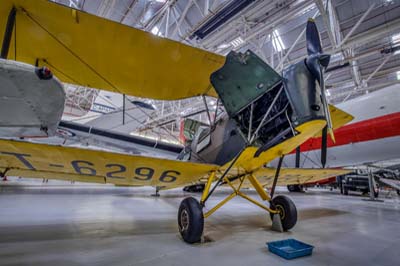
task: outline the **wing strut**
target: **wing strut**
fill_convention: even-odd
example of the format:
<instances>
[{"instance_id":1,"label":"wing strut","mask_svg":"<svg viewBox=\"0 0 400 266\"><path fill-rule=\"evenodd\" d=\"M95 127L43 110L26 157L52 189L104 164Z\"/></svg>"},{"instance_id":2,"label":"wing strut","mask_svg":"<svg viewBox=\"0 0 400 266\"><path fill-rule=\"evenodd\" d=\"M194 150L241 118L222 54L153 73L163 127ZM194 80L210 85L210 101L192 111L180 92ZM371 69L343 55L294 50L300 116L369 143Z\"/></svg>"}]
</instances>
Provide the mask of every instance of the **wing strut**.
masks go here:
<instances>
[{"instance_id":1,"label":"wing strut","mask_svg":"<svg viewBox=\"0 0 400 266\"><path fill-rule=\"evenodd\" d=\"M322 168L325 168L326 163L327 159L327 140L328 126L325 126L322 131L321 146L321 160Z\"/></svg>"},{"instance_id":2,"label":"wing strut","mask_svg":"<svg viewBox=\"0 0 400 266\"><path fill-rule=\"evenodd\" d=\"M300 167L300 157L301 153L300 146L299 146L296 148L295 167L298 168Z\"/></svg>"},{"instance_id":3,"label":"wing strut","mask_svg":"<svg viewBox=\"0 0 400 266\"><path fill-rule=\"evenodd\" d=\"M2 45L1 53L0 57L4 59L7 59L8 54L10 45L11 39L15 24L16 20L16 9L17 8L13 7L10 12L8 16L8 18L4 35Z\"/></svg>"},{"instance_id":4,"label":"wing strut","mask_svg":"<svg viewBox=\"0 0 400 266\"><path fill-rule=\"evenodd\" d=\"M4 179L2 180L7 180L7 176L6 175L9 170L10 170L10 168L6 168L3 172L0 172L0 177Z\"/></svg>"},{"instance_id":5,"label":"wing strut","mask_svg":"<svg viewBox=\"0 0 400 266\"><path fill-rule=\"evenodd\" d=\"M278 165L276 170L274 179L273 184L271 190L270 196L272 199L275 191L275 189L279 175L281 168L284 157L284 155L282 155L279 159Z\"/></svg>"},{"instance_id":6,"label":"wing strut","mask_svg":"<svg viewBox=\"0 0 400 266\"><path fill-rule=\"evenodd\" d=\"M218 186L221 184L225 177L227 173L229 173L230 170L242 153L247 147L245 146L236 156L232 161L231 163L221 176L217 182L211 190L211 191L208 192L208 189L205 189L204 192L202 199L200 203L204 208L205 204L205 203ZM209 188L213 179L212 181L210 177L209 179L206 186L207 187ZM208 184L209 182L210 184Z\"/></svg>"}]
</instances>

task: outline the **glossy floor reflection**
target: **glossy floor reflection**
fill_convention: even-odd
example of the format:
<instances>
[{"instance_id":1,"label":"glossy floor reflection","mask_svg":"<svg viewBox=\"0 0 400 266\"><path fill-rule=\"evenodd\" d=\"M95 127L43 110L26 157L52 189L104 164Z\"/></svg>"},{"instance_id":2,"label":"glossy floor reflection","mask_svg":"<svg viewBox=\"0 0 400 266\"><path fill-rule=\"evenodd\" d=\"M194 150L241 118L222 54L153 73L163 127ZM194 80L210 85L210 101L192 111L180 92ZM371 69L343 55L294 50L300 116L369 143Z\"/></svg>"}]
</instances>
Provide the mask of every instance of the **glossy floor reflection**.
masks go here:
<instances>
[{"instance_id":1,"label":"glossy floor reflection","mask_svg":"<svg viewBox=\"0 0 400 266\"><path fill-rule=\"evenodd\" d=\"M23 180L14 180L0 186L0 265L203 265L389 265L398 265L400 258L398 247L400 236L400 199L395 195L381 203L363 201L361 196L344 196L325 190L310 190L306 193L289 194L297 205L299 213L299 222L291 232L279 233L270 231L271 223L267 214L257 207L250 205L242 199L236 198L206 220L205 235L208 242L192 246L183 243L178 234L176 217L179 204L183 197L190 195L178 189L170 191L161 192L161 197L157 198L149 196L155 191L150 188L118 188L109 186L75 185L52 181L44 185ZM294 238L316 246L313 256L287 261L268 252L264 245L266 241ZM209 206L224 198L231 191L223 189L210 198ZM289 195L284 188L277 192ZM251 196L256 197L255 193L250 191ZM198 199L200 194L194 194Z\"/></svg>"}]
</instances>

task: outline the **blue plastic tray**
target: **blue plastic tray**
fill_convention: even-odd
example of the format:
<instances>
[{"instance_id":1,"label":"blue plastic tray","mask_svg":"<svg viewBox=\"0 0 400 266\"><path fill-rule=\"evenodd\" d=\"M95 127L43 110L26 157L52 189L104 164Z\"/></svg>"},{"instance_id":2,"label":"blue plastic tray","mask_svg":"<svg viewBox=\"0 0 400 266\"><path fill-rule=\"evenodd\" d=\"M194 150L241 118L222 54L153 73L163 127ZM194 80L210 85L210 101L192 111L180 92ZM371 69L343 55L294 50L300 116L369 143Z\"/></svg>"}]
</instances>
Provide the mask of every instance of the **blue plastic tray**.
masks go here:
<instances>
[{"instance_id":1,"label":"blue plastic tray","mask_svg":"<svg viewBox=\"0 0 400 266\"><path fill-rule=\"evenodd\" d=\"M268 247L269 251L282 257L289 260L290 259L311 255L314 247L305 243L299 241L294 239L288 239L284 240L269 242L265 243Z\"/></svg>"}]
</instances>

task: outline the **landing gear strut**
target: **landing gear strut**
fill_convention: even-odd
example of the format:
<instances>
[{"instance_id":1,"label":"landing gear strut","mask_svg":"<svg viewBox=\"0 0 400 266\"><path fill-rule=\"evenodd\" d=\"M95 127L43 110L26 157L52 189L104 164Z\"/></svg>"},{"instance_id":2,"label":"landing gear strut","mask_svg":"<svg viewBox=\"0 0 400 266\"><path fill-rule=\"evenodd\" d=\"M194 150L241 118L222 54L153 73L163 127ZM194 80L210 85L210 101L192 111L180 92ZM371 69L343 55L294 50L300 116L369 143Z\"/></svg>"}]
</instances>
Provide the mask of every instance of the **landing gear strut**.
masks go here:
<instances>
[{"instance_id":1,"label":"landing gear strut","mask_svg":"<svg viewBox=\"0 0 400 266\"><path fill-rule=\"evenodd\" d=\"M288 197L283 195L279 195L279 196L274 197L272 201L272 204L276 210L277 210L281 220L282 228L285 231L289 230L294 227L297 221L297 210L295 205L292 200ZM273 215L274 214L270 213L271 217L271 219L273 219Z\"/></svg>"},{"instance_id":2,"label":"landing gear strut","mask_svg":"<svg viewBox=\"0 0 400 266\"><path fill-rule=\"evenodd\" d=\"M212 182L216 181L215 172L212 172L208 178L200 202L192 197L185 198L180 205L178 213L178 221L179 231L184 241L191 244L201 241L204 227L204 219L208 217L234 197L239 196L260 207L270 213L272 218L274 214L278 214L280 219L275 219L281 223L281 228L285 231L289 230L294 227L297 221L297 210L293 202L288 197L280 195L273 198L273 197L283 158L282 156L278 165L270 195L265 191L263 186L259 183L258 179L251 174L246 174L234 180L231 180L225 176L229 172L230 167L221 175L214 187L210 190ZM216 188L222 181L232 188L233 192L219 203L203 214L203 209L207 200ZM241 191L241 188L245 180L248 180L263 201L268 201L270 206L268 207L264 204L250 197ZM235 159L232 164L233 166Z\"/></svg>"}]
</instances>

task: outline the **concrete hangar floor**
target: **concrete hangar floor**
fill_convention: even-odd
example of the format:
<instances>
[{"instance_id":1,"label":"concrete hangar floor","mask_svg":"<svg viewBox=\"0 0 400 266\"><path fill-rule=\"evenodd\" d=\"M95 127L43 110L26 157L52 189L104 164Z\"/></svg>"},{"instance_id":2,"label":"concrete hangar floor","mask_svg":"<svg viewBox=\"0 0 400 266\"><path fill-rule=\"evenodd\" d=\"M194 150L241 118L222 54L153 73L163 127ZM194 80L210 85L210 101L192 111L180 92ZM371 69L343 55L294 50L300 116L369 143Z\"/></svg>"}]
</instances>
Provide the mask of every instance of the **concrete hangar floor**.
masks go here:
<instances>
[{"instance_id":1,"label":"concrete hangar floor","mask_svg":"<svg viewBox=\"0 0 400 266\"><path fill-rule=\"evenodd\" d=\"M270 231L271 221L265 212L237 197L204 222L206 243L195 245L188 245L181 240L178 231L176 219L178 206L183 197L190 195L179 189L161 192L161 197L155 198L150 196L155 190L148 188L128 188L59 183L51 180L46 184L17 180L0 183L0 265L204 265L372 265L392 266L399 265L400 255L398 248L400 237L400 198L393 194L382 202L363 201L361 196L344 196L335 191L310 189L305 193L291 193L290 196L297 205L299 216L298 222L291 232L281 233ZM264 243L280 239L294 238L315 246L313 256L288 261L268 252ZM209 204L214 204L231 192L223 189L212 196ZM278 188L278 194L289 194L285 188Z\"/></svg>"}]
</instances>

